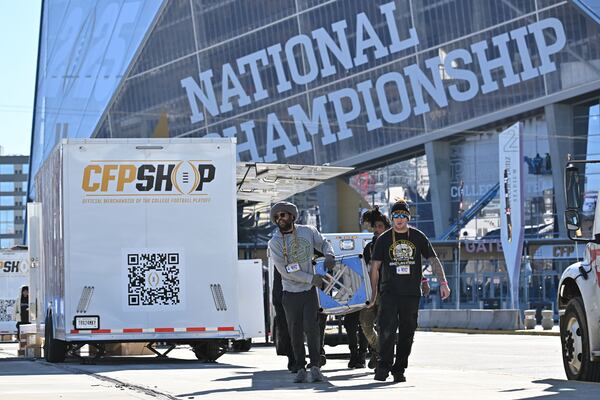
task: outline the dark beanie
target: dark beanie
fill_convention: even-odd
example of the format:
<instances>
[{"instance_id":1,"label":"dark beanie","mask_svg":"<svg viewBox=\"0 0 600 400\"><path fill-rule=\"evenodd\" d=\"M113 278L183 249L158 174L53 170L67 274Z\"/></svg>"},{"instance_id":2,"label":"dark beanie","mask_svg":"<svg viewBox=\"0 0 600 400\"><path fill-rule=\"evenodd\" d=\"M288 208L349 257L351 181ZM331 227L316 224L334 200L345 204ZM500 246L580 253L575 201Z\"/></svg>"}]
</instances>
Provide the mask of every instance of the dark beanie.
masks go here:
<instances>
[{"instance_id":1,"label":"dark beanie","mask_svg":"<svg viewBox=\"0 0 600 400\"><path fill-rule=\"evenodd\" d=\"M405 201L401 200L394 203L391 209L391 213L398 212L405 212L409 214L410 216L410 211L408 205Z\"/></svg>"}]
</instances>

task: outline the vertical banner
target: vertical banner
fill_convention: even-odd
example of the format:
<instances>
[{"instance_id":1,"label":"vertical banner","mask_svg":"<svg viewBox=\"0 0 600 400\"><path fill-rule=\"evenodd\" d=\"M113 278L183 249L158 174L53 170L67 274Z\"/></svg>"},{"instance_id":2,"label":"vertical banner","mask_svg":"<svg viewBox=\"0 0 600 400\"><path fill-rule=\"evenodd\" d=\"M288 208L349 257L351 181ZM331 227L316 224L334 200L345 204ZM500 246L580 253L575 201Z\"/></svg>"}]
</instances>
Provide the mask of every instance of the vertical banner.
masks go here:
<instances>
[{"instance_id":1,"label":"vertical banner","mask_svg":"<svg viewBox=\"0 0 600 400\"><path fill-rule=\"evenodd\" d=\"M522 150L522 137L523 125L520 121L499 134L499 167L501 218L501 241L510 283L511 299L511 308L515 309L519 308L519 280L524 234L524 184L522 164L523 157Z\"/></svg>"}]
</instances>

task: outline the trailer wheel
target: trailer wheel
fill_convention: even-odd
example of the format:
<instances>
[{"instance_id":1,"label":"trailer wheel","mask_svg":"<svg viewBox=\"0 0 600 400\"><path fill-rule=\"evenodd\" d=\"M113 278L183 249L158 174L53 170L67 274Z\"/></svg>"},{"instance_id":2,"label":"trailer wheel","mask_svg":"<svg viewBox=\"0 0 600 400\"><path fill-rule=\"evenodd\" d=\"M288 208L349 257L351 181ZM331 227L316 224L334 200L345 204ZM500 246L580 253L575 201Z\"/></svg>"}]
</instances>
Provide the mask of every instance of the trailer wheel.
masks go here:
<instances>
[{"instance_id":1,"label":"trailer wheel","mask_svg":"<svg viewBox=\"0 0 600 400\"><path fill-rule=\"evenodd\" d=\"M246 339L248 340L234 340L232 344L233 350L237 352L246 352L250 350L252 345L252 340L250 339Z\"/></svg>"},{"instance_id":2,"label":"trailer wheel","mask_svg":"<svg viewBox=\"0 0 600 400\"><path fill-rule=\"evenodd\" d=\"M568 302L565 312L560 321L560 329L562 352L564 368L568 379L572 380L600 382L600 363L592 361L590 357L590 341L584 305L581 297L575 297Z\"/></svg>"},{"instance_id":3,"label":"trailer wheel","mask_svg":"<svg viewBox=\"0 0 600 400\"><path fill-rule=\"evenodd\" d=\"M219 341L208 341L192 345L192 349L198 359L198 360L206 362L214 362L221 356L226 352L226 347Z\"/></svg>"},{"instance_id":4,"label":"trailer wheel","mask_svg":"<svg viewBox=\"0 0 600 400\"><path fill-rule=\"evenodd\" d=\"M46 361L53 363L64 362L66 355L66 343L63 341L54 338L54 334L53 327L52 316L50 312L46 317L45 324L45 333L44 350L44 354Z\"/></svg>"}]
</instances>

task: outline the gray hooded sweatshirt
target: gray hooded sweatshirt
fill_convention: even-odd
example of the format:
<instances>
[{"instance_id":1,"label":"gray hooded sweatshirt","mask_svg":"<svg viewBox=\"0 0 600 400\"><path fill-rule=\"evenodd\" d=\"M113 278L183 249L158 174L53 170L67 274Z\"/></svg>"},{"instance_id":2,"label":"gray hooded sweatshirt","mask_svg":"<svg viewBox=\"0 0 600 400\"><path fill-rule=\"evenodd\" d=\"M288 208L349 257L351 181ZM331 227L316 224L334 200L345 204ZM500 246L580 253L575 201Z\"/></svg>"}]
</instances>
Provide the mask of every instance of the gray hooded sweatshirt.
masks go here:
<instances>
[{"instance_id":1,"label":"gray hooded sweatshirt","mask_svg":"<svg viewBox=\"0 0 600 400\"><path fill-rule=\"evenodd\" d=\"M326 255L334 255L333 249L330 243L324 239L317 229L311 226L303 225L295 225L294 232L283 235L277 228L268 244L269 256L282 277L282 281L283 291L292 292L301 292L310 290L312 286L311 282L314 275L314 269L312 263L312 258L315 249ZM285 267L296 262L299 266L299 270L290 273Z\"/></svg>"}]
</instances>

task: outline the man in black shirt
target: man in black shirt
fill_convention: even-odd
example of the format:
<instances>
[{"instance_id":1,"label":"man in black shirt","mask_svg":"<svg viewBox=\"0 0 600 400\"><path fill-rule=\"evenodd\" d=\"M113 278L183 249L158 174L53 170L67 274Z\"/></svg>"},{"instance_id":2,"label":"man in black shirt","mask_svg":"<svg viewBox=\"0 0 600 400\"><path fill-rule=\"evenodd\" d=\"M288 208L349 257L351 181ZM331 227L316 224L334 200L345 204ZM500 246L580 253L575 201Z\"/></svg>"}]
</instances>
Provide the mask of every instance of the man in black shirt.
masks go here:
<instances>
[{"instance_id":1,"label":"man in black shirt","mask_svg":"<svg viewBox=\"0 0 600 400\"><path fill-rule=\"evenodd\" d=\"M385 381L391 371L395 382L405 382L404 372L407 367L417 323L419 305L421 293L422 265L421 257L427 258L440 284L441 299L446 299L450 294L443 268L429 240L423 232L408 225L411 216L407 202L399 200L391 208L392 228L380 235L374 245L371 263L371 275L372 295L370 308L374 303L380 289L378 322L380 359L375 375L375 380ZM398 337L394 361L394 343L397 329ZM381 279L379 288L377 284L381 273Z\"/></svg>"}]
</instances>

